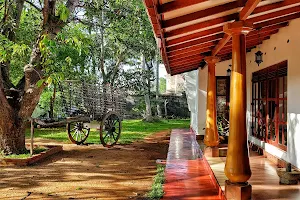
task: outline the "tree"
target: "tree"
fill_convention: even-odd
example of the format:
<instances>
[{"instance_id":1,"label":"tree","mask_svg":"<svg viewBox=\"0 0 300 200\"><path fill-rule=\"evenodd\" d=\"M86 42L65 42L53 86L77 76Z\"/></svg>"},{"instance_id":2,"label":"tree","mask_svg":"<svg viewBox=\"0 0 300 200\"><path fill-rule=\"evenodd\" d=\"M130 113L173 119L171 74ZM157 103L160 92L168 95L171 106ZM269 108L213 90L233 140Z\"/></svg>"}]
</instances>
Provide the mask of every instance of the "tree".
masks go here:
<instances>
[{"instance_id":1,"label":"tree","mask_svg":"<svg viewBox=\"0 0 300 200\"><path fill-rule=\"evenodd\" d=\"M26 0L0 0L0 87L0 150L7 154L14 153L22 153L25 149L25 132L26 122L31 116L42 95L43 91L51 93L50 98L42 98L41 104L48 100L50 115L53 115L53 110L56 98L58 81L65 78L73 78L94 81L100 76L103 83L117 84L124 65L141 66L139 58L144 54L147 70L155 57L156 44L152 34L152 30L142 3L140 0L49 0L40 1ZM137 68L135 73L149 74ZM147 87L150 88L151 82L148 77Z\"/></svg>"},{"instance_id":2,"label":"tree","mask_svg":"<svg viewBox=\"0 0 300 200\"><path fill-rule=\"evenodd\" d=\"M1 0L5 5L1 8L1 24L0 28L1 46L0 52L1 56L0 85L0 150L7 154L15 153L18 154L25 151L25 132L26 122L33 112L39 100L43 90L51 80L50 76L51 72L52 60L48 58L51 56L51 47L55 46L53 41L56 37L69 22L74 15L75 8L79 5L79 0L67 0L64 4L62 1L50 0L44 0L43 6L35 6L32 2L30 6L24 5L26 0ZM27 43L19 36L22 26L20 25L21 19L26 20L29 10L33 9L32 4L39 14L35 15L35 20L40 21L41 26L34 25L37 31L33 33ZM15 84L12 82L10 74L13 57L22 53L26 54L25 59L27 64L25 64L21 79Z\"/></svg>"},{"instance_id":3,"label":"tree","mask_svg":"<svg viewBox=\"0 0 300 200\"><path fill-rule=\"evenodd\" d=\"M162 117L161 109L160 106L159 101L160 85L159 70L159 58L158 60L157 58L156 65L156 99L157 109L157 113L158 117ZM158 56L156 57L158 58Z\"/></svg>"},{"instance_id":4,"label":"tree","mask_svg":"<svg viewBox=\"0 0 300 200\"><path fill-rule=\"evenodd\" d=\"M166 91L166 79L162 77L158 78L160 79L159 84L160 82L159 87L160 93L165 93Z\"/></svg>"}]
</instances>

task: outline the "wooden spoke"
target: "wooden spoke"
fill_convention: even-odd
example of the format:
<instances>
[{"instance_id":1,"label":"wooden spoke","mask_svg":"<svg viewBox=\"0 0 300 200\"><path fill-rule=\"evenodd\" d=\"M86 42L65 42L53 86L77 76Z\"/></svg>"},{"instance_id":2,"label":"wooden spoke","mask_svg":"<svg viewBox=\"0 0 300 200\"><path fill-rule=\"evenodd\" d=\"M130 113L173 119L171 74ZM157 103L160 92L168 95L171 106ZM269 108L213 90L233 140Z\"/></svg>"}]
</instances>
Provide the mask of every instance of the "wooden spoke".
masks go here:
<instances>
[{"instance_id":1,"label":"wooden spoke","mask_svg":"<svg viewBox=\"0 0 300 200\"><path fill-rule=\"evenodd\" d=\"M67 128L68 136L71 142L75 144L81 144L85 142L89 134L90 130L88 127L84 127L84 123L82 122L72 122L67 124Z\"/></svg>"},{"instance_id":2,"label":"wooden spoke","mask_svg":"<svg viewBox=\"0 0 300 200\"><path fill-rule=\"evenodd\" d=\"M119 116L114 112L110 112L108 113L107 114L102 121L100 128L100 140L103 146L107 147L111 147L115 145L117 142L120 136L121 132L121 121Z\"/></svg>"}]
</instances>

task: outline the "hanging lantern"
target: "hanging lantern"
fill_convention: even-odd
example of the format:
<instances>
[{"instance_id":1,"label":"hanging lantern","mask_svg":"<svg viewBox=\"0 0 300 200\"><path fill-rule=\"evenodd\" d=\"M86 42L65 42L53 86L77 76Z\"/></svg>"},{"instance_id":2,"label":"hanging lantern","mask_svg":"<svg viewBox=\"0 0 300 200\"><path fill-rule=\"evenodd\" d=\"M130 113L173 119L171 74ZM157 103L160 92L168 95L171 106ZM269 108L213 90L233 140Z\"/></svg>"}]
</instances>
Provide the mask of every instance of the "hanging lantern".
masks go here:
<instances>
[{"instance_id":1,"label":"hanging lantern","mask_svg":"<svg viewBox=\"0 0 300 200\"><path fill-rule=\"evenodd\" d=\"M230 69L232 65L229 65L229 68L227 70L227 76L231 76L231 69Z\"/></svg>"},{"instance_id":2,"label":"hanging lantern","mask_svg":"<svg viewBox=\"0 0 300 200\"><path fill-rule=\"evenodd\" d=\"M262 59L263 55L263 54L260 50L260 46L258 46L258 50L255 54L255 61L258 65L259 67L260 63L264 62L263 61L263 57ZM261 42L260 35L260 29L258 29L258 41Z\"/></svg>"},{"instance_id":3,"label":"hanging lantern","mask_svg":"<svg viewBox=\"0 0 300 200\"><path fill-rule=\"evenodd\" d=\"M262 64L263 60L263 54L259 49L259 51L255 53L255 61L258 65L259 66L261 62Z\"/></svg>"}]
</instances>

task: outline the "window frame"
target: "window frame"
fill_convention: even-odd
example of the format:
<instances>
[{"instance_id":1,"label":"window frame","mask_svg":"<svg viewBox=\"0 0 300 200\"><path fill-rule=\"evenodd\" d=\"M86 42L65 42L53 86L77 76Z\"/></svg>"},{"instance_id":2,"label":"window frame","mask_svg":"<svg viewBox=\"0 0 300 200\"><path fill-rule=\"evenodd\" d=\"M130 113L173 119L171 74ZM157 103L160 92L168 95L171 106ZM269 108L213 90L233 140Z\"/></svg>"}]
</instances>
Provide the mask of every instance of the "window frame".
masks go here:
<instances>
[{"instance_id":1,"label":"window frame","mask_svg":"<svg viewBox=\"0 0 300 200\"><path fill-rule=\"evenodd\" d=\"M251 108L251 135L257 138L281 149L285 151L287 150L287 140L285 140L285 132L287 135L287 129L283 129L287 126L287 109L285 108L287 105L287 76L288 64L287 60L282 62L258 71L252 73L252 85ZM282 97L280 97L280 78L283 77L282 80ZM268 132L270 128L275 128L274 134ZM281 117L279 116L280 108L280 103L282 103ZM273 116L274 117L270 118L270 112L271 112ZM280 133L279 128L282 128ZM282 139L280 144L279 139ZM270 125L270 119L271 121L272 125ZM273 84L269 83L273 82Z\"/></svg>"}]
</instances>

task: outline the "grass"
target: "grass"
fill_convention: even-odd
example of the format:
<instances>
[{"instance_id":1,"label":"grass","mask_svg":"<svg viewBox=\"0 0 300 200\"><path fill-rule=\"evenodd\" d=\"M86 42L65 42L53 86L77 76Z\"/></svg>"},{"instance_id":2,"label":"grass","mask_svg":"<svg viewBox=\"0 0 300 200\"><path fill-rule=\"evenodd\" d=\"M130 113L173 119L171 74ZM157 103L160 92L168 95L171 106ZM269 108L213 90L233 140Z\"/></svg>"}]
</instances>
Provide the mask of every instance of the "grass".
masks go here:
<instances>
[{"instance_id":1,"label":"grass","mask_svg":"<svg viewBox=\"0 0 300 200\"><path fill-rule=\"evenodd\" d=\"M27 150L28 151L22 154L16 154L4 155L0 155L1 158L5 158L20 159L25 159L31 157L30 152L31 151ZM47 150L47 148L41 147L37 147L33 149L33 155L38 154Z\"/></svg>"},{"instance_id":2,"label":"grass","mask_svg":"<svg viewBox=\"0 0 300 200\"><path fill-rule=\"evenodd\" d=\"M157 173L155 177L154 178L151 191L147 194L147 197L154 200L158 200L162 198L164 194L163 187L163 185L165 181L164 173L165 167L165 165L157 165Z\"/></svg>"},{"instance_id":3,"label":"grass","mask_svg":"<svg viewBox=\"0 0 300 200\"><path fill-rule=\"evenodd\" d=\"M122 123L122 132L119 141L120 144L129 144L135 141L141 140L150 135L157 132L166 130L170 130L176 128L189 128L190 120L186 119L176 120L162 120L155 122L145 122L141 120L124 120ZM40 129L35 129L34 137L37 138L50 139L58 141L63 142L69 143L69 141L65 128L44 128ZM86 142L89 143L100 143L99 131L91 130L90 134ZM30 131L29 128L26 132L26 138L30 138Z\"/></svg>"}]
</instances>

